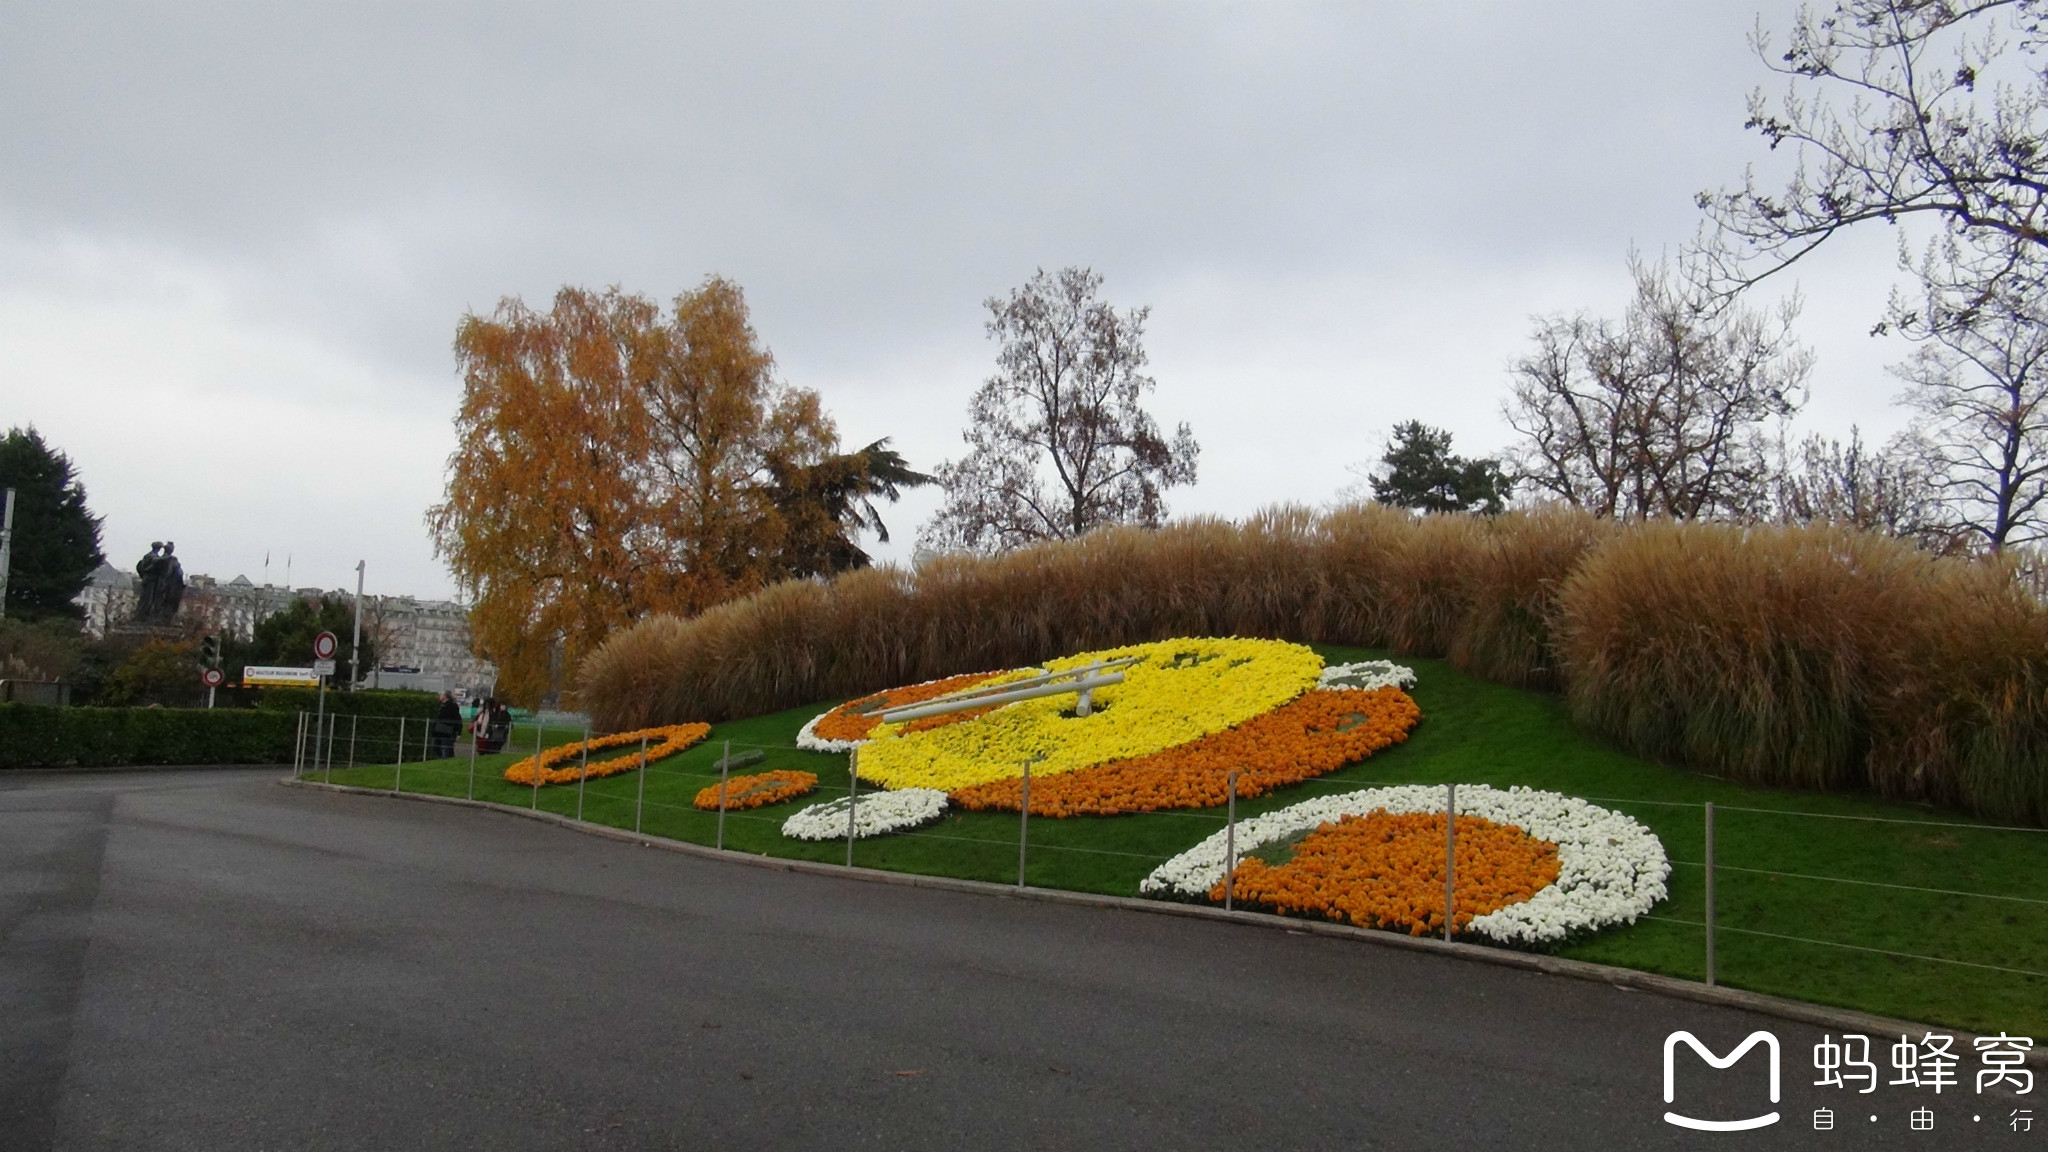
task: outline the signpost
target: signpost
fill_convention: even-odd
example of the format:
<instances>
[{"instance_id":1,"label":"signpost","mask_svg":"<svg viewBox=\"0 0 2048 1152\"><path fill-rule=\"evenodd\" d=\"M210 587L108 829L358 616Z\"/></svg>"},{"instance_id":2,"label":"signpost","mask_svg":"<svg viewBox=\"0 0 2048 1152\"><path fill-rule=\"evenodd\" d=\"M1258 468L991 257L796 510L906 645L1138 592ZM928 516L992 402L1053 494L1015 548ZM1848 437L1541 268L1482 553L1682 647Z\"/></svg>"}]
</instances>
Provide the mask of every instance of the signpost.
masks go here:
<instances>
[{"instance_id":1,"label":"signpost","mask_svg":"<svg viewBox=\"0 0 2048 1152\"><path fill-rule=\"evenodd\" d=\"M324 701L327 685L327 677L334 673L334 659L338 645L337 637L331 632L321 631L313 641L314 671L319 683L318 698L316 709L316 733L320 731L320 726L324 721Z\"/></svg>"},{"instance_id":2,"label":"signpost","mask_svg":"<svg viewBox=\"0 0 2048 1152\"><path fill-rule=\"evenodd\" d=\"M208 689L208 710L214 707L216 690L225 679L222 664L223 634L213 634L204 638L202 642L200 661L202 668L202 682Z\"/></svg>"},{"instance_id":3,"label":"signpost","mask_svg":"<svg viewBox=\"0 0 2048 1152\"><path fill-rule=\"evenodd\" d=\"M4 617L6 596L11 557L11 543L17 491L11 487L4 490L4 510L0 510L0 617Z\"/></svg>"},{"instance_id":4,"label":"signpost","mask_svg":"<svg viewBox=\"0 0 2048 1152\"><path fill-rule=\"evenodd\" d=\"M361 658L360 647L363 590L366 562L360 560L356 567L358 581L355 598L351 646L351 681L347 690L354 693L361 678L360 671Z\"/></svg>"}]
</instances>

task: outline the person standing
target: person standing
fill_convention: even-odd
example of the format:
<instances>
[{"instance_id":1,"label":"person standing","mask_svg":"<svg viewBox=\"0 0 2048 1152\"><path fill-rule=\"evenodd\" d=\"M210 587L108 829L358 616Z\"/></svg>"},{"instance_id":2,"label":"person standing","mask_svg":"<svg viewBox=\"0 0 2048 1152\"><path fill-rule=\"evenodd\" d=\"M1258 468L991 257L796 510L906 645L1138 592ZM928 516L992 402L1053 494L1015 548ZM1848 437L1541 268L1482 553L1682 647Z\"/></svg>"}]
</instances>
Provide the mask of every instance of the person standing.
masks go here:
<instances>
[{"instance_id":1,"label":"person standing","mask_svg":"<svg viewBox=\"0 0 2048 1152\"><path fill-rule=\"evenodd\" d=\"M452 692L445 691L441 694L436 712L431 722L432 757L437 758L453 758L456 739L463 727L461 710Z\"/></svg>"},{"instance_id":2,"label":"person standing","mask_svg":"<svg viewBox=\"0 0 2048 1152\"><path fill-rule=\"evenodd\" d=\"M495 704L494 698L487 696L480 701L476 711L470 721L469 727L472 741L478 754L486 754L491 750L488 741L488 732Z\"/></svg>"},{"instance_id":3,"label":"person standing","mask_svg":"<svg viewBox=\"0 0 2048 1152\"><path fill-rule=\"evenodd\" d=\"M493 753L501 751L509 743L512 725L512 716L508 705L498 701L491 713L488 727L489 751Z\"/></svg>"}]
</instances>

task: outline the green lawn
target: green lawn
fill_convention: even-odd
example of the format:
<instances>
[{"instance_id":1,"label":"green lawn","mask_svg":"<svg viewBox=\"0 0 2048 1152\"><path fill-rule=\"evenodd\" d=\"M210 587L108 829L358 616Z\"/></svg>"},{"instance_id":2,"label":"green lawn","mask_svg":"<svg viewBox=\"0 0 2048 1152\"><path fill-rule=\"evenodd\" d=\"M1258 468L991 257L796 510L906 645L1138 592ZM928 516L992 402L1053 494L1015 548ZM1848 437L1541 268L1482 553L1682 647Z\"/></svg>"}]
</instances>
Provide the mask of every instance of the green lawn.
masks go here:
<instances>
[{"instance_id":1,"label":"green lawn","mask_svg":"<svg viewBox=\"0 0 2048 1152\"><path fill-rule=\"evenodd\" d=\"M1660 835L1675 865L1670 898L1642 922L1561 948L1562 955L1696 979L1704 974L1703 802L1717 805L1717 978L1726 985L1964 1028L2048 1037L2048 943L2048 832L1996 830L1949 811L1872 800L1745 788L1649 763L1600 745L1573 731L1558 700L1477 681L1437 661L1404 660L1416 669L1423 722L1407 742L1336 773L1239 806L1245 817L1322 793L1384 783L1476 783L1538 786L1601 801L1639 818ZM764 749L766 760L743 771L798 767L820 776L820 792L790 803L726 817L726 847L784 857L843 863L846 842L806 843L782 838L779 825L792 811L847 789L847 758L796 750L797 729L830 703L716 726L707 742L637 773L589 782L581 799L586 819L646 831L706 845L714 840L717 816L690 807L697 790L715 782L720 747ZM1034 819L1029 829L1030 884L1130 896L1151 868L1222 826L1222 809L1102 818ZM958 813L918 833L859 841L853 857L862 866L1015 883L1019 817L1014 813ZM520 806L536 803L535 791L503 782L502 768L533 748L533 729L520 728L509 752L476 760L475 798ZM464 796L470 787L469 761L458 759L405 765L404 790ZM333 782L390 789L394 770L388 765L334 770ZM563 815L577 812L578 787L541 788L537 806ZM1901 957L1777 938L1795 937L1966 963ZM1331 660L1385 658L1387 653L1324 647ZM581 733L548 730L546 745L574 741ZM1845 884L1768 873L1856 880Z\"/></svg>"}]
</instances>

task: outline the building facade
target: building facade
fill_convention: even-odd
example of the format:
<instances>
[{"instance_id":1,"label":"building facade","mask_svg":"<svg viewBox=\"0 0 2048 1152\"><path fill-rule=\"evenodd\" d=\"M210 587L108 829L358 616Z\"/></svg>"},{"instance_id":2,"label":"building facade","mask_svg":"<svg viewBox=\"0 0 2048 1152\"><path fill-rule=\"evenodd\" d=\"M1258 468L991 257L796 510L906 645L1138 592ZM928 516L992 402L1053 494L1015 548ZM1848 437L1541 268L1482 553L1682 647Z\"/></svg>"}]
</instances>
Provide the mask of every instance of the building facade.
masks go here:
<instances>
[{"instance_id":1,"label":"building facade","mask_svg":"<svg viewBox=\"0 0 2048 1152\"><path fill-rule=\"evenodd\" d=\"M474 654L467 609L456 601L365 595L362 607L363 628L378 654L378 667L367 671L364 687L410 688L488 693L496 682L496 667ZM352 603L353 591L256 585L241 575L223 583L202 573L189 576L178 618L204 620L207 627L246 642L253 638L256 625L299 601L317 604L324 595ZM104 637L109 627L132 618L136 605L135 575L102 563L75 601L85 610L84 630L96 637Z\"/></svg>"},{"instance_id":2,"label":"building facade","mask_svg":"<svg viewBox=\"0 0 2048 1152\"><path fill-rule=\"evenodd\" d=\"M85 610L83 629L95 638L104 637L109 625L127 620L133 615L137 602L134 575L104 562L90 575L86 588L72 601Z\"/></svg>"},{"instance_id":3,"label":"building facade","mask_svg":"<svg viewBox=\"0 0 2048 1152\"><path fill-rule=\"evenodd\" d=\"M456 690L487 694L495 684L496 668L474 654L467 609L455 602L404 597L365 597L364 614L366 631L373 627L379 646L378 667L370 673L369 687L409 687L433 691Z\"/></svg>"}]
</instances>

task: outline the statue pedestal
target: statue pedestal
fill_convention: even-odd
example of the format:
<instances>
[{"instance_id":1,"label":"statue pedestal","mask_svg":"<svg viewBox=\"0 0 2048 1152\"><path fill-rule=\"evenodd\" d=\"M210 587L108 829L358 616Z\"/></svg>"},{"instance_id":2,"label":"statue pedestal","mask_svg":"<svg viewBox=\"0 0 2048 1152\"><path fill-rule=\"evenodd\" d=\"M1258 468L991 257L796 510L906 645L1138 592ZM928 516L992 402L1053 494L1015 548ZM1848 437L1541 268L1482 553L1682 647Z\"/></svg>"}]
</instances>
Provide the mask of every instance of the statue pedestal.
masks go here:
<instances>
[{"instance_id":1,"label":"statue pedestal","mask_svg":"<svg viewBox=\"0 0 2048 1152\"><path fill-rule=\"evenodd\" d=\"M158 639L174 643L185 638L187 629L179 625L143 623L131 620L110 624L105 631L105 639L111 641L123 641L139 645L151 639Z\"/></svg>"}]
</instances>

